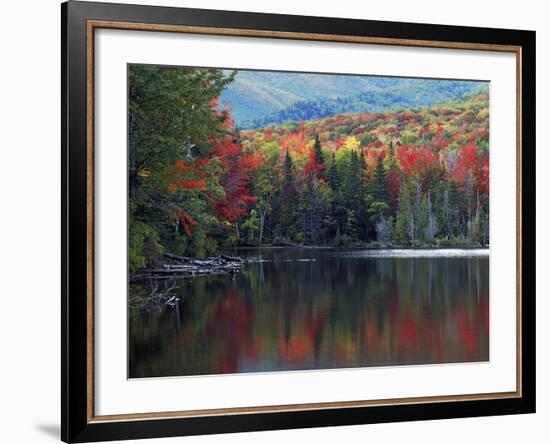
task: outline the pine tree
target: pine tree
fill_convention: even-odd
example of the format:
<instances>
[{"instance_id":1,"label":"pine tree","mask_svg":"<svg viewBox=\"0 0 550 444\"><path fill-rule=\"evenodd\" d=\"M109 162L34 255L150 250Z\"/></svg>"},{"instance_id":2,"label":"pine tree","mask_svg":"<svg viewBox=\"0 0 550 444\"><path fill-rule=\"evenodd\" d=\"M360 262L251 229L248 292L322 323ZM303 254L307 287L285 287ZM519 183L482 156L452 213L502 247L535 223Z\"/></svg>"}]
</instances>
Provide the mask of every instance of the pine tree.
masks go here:
<instances>
[{"instance_id":1,"label":"pine tree","mask_svg":"<svg viewBox=\"0 0 550 444\"><path fill-rule=\"evenodd\" d=\"M382 156L378 156L377 163L375 169L374 175L373 192L372 192L374 201L381 202L389 204L390 198L389 189L388 191L387 175L386 171L384 167Z\"/></svg>"},{"instance_id":2,"label":"pine tree","mask_svg":"<svg viewBox=\"0 0 550 444\"><path fill-rule=\"evenodd\" d=\"M413 205L410 187L405 181L401 186L399 200L399 204L393 236L395 244L406 245L413 241L415 236L415 225Z\"/></svg>"},{"instance_id":3,"label":"pine tree","mask_svg":"<svg viewBox=\"0 0 550 444\"><path fill-rule=\"evenodd\" d=\"M280 194L281 198L281 210L279 231L284 235L286 239L290 239L291 233L295 219L296 201L296 195L294 183L293 164L289 151L287 149L284 161L283 170L283 177Z\"/></svg>"},{"instance_id":4,"label":"pine tree","mask_svg":"<svg viewBox=\"0 0 550 444\"><path fill-rule=\"evenodd\" d=\"M374 173L374 179L371 190L371 196L369 208L369 213L375 224L384 219L389 215L390 207L389 205L390 201L390 196L388 188L386 171L384 167L382 157L378 157Z\"/></svg>"},{"instance_id":5,"label":"pine tree","mask_svg":"<svg viewBox=\"0 0 550 444\"><path fill-rule=\"evenodd\" d=\"M322 152L320 141L318 135L316 135L314 144L313 148L315 157L315 163L325 165L324 156Z\"/></svg>"},{"instance_id":6,"label":"pine tree","mask_svg":"<svg viewBox=\"0 0 550 444\"><path fill-rule=\"evenodd\" d=\"M360 209L357 215L358 223L359 237L363 240L368 240L369 236L369 232L371 228L369 224L369 205L370 201L369 190L369 184L368 167L366 161L365 152L361 150L359 161L359 166L360 170L359 177L360 177L359 200Z\"/></svg>"},{"instance_id":7,"label":"pine tree","mask_svg":"<svg viewBox=\"0 0 550 444\"><path fill-rule=\"evenodd\" d=\"M444 198L447 230L447 235L449 239L451 239L462 231L460 227L460 193L455 181L451 180L447 185Z\"/></svg>"},{"instance_id":8,"label":"pine tree","mask_svg":"<svg viewBox=\"0 0 550 444\"><path fill-rule=\"evenodd\" d=\"M305 242L309 242L315 244L319 239L323 217L323 203L320 196L317 181L312 181L307 183L301 195L299 210L301 221L301 227Z\"/></svg>"},{"instance_id":9,"label":"pine tree","mask_svg":"<svg viewBox=\"0 0 550 444\"><path fill-rule=\"evenodd\" d=\"M390 141L390 144L388 150L388 167L391 168L391 167L396 165L395 156L395 152L394 148L393 141Z\"/></svg>"},{"instance_id":10,"label":"pine tree","mask_svg":"<svg viewBox=\"0 0 550 444\"><path fill-rule=\"evenodd\" d=\"M343 228L346 222L347 212L342 191L343 190L337 190L334 194L332 205L332 211L334 218L336 222L336 226L337 230Z\"/></svg>"},{"instance_id":11,"label":"pine tree","mask_svg":"<svg viewBox=\"0 0 550 444\"><path fill-rule=\"evenodd\" d=\"M331 163L328 169L326 174L328 182L332 190L335 191L339 190L340 186L340 182L339 175L336 162L334 150L332 153Z\"/></svg>"},{"instance_id":12,"label":"pine tree","mask_svg":"<svg viewBox=\"0 0 550 444\"><path fill-rule=\"evenodd\" d=\"M355 151L352 151L350 157L349 165L345 172L343 180L343 196L346 209L352 210L356 213L360 210L361 202L361 164L358 155Z\"/></svg>"},{"instance_id":13,"label":"pine tree","mask_svg":"<svg viewBox=\"0 0 550 444\"><path fill-rule=\"evenodd\" d=\"M347 215L345 229L345 234L348 238L350 240L355 240L357 237L357 220L355 215L355 211L352 209L348 209L347 211Z\"/></svg>"},{"instance_id":14,"label":"pine tree","mask_svg":"<svg viewBox=\"0 0 550 444\"><path fill-rule=\"evenodd\" d=\"M388 189L390 197L389 203L392 215L395 216L397 212L399 191L400 191L402 178L402 173L398 163L395 158L394 147L393 142L391 142L388 151L388 155L387 170L386 175L387 179Z\"/></svg>"}]
</instances>

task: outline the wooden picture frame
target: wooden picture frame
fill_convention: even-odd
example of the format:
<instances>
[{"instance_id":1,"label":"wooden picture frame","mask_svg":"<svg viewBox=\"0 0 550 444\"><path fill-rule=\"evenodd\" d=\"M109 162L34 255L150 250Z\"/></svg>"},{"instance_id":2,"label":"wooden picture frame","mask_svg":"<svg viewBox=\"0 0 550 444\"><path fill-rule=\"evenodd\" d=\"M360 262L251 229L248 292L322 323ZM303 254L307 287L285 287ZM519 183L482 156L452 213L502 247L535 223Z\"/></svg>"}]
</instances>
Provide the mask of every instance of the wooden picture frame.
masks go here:
<instances>
[{"instance_id":1,"label":"wooden picture frame","mask_svg":"<svg viewBox=\"0 0 550 444\"><path fill-rule=\"evenodd\" d=\"M69 1L62 5L62 296L62 441L81 442L327 426L527 413L535 413L535 32L526 31L266 14ZM149 31L320 41L429 48L465 49L493 52L507 52L516 54L517 190L517 249L516 268L517 274L516 367L517 391L511 392L318 403L150 413L142 412L125 415L95 416L94 408L94 31L104 28L145 32Z\"/></svg>"}]
</instances>

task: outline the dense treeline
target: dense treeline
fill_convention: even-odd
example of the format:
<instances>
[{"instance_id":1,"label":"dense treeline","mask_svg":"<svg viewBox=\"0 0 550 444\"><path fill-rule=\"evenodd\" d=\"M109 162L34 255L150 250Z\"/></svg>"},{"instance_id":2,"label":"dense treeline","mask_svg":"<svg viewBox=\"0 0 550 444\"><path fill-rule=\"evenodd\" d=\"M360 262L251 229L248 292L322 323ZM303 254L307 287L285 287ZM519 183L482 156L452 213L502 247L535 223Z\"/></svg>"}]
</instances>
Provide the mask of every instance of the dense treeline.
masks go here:
<instances>
[{"instance_id":1,"label":"dense treeline","mask_svg":"<svg viewBox=\"0 0 550 444\"><path fill-rule=\"evenodd\" d=\"M483 94L416 111L339 115L306 122L295 122L255 131L236 131L228 111L219 111L216 99L232 79L219 70L131 66L129 70L129 263L131 269L143 267L162 251L199 257L217 253L221 247L295 243L333 245L357 244L418 246L427 245L486 245L488 240L488 96Z\"/></svg>"}]
</instances>

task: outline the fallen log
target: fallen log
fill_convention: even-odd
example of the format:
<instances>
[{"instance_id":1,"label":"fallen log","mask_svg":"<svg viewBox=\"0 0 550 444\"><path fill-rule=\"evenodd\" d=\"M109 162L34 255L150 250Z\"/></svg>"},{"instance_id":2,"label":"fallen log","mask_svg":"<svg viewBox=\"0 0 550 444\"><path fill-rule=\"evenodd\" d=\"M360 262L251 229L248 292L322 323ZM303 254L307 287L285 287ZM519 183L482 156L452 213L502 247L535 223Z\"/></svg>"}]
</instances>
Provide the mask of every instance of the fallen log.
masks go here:
<instances>
[{"instance_id":1,"label":"fallen log","mask_svg":"<svg viewBox=\"0 0 550 444\"><path fill-rule=\"evenodd\" d=\"M176 255L171 253L163 253L163 257L182 263L194 263L195 259L189 257Z\"/></svg>"},{"instance_id":2,"label":"fallen log","mask_svg":"<svg viewBox=\"0 0 550 444\"><path fill-rule=\"evenodd\" d=\"M236 262L240 262L241 263L245 261L242 258L234 256L224 255L226 254L222 254L221 253L220 258L228 261Z\"/></svg>"},{"instance_id":3,"label":"fallen log","mask_svg":"<svg viewBox=\"0 0 550 444\"><path fill-rule=\"evenodd\" d=\"M140 270L129 278L133 281L147 279L166 279L167 277L176 278L191 278L202 275L233 275L240 272L245 267L245 262L242 258L223 255L201 259L197 259L189 257L176 255L171 253L165 253L162 255L172 263L157 264L157 267Z\"/></svg>"}]
</instances>

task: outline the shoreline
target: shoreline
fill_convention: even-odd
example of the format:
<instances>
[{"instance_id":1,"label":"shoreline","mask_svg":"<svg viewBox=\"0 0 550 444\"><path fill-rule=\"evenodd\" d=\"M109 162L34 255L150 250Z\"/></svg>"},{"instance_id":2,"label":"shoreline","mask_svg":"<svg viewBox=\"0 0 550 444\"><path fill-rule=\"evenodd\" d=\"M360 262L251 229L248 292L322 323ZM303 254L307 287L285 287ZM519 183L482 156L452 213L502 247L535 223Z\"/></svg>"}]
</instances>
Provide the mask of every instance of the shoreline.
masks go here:
<instances>
[{"instance_id":1,"label":"shoreline","mask_svg":"<svg viewBox=\"0 0 550 444\"><path fill-rule=\"evenodd\" d=\"M381 251L404 250L435 250L490 250L490 246L425 246L421 247L401 246L391 246L377 247L365 245L337 246L311 245L297 245L293 246L271 245L266 245L262 246L243 246L223 248L221 251L240 251L263 250L296 250L300 249L323 250L362 250Z\"/></svg>"},{"instance_id":2,"label":"shoreline","mask_svg":"<svg viewBox=\"0 0 550 444\"><path fill-rule=\"evenodd\" d=\"M425 257L464 256L458 252L473 252L465 255L483 256L491 254L489 246L441 247L407 247L393 246L389 247L353 246L340 247L326 246L304 246L300 245L290 246L268 246L254 247L247 246L222 249L214 256L209 256L201 259L193 257L181 256L166 252L162 254L163 260L150 267L139 269L129 275L129 281L140 280L146 278L164 279L176 277L197 277L203 275L235 274L241 272L245 265L257 261L257 259L237 256L230 256L224 253L230 252L237 253L241 251L282 251L287 250L302 251L306 250L315 251L331 251L351 257Z\"/></svg>"}]
</instances>

